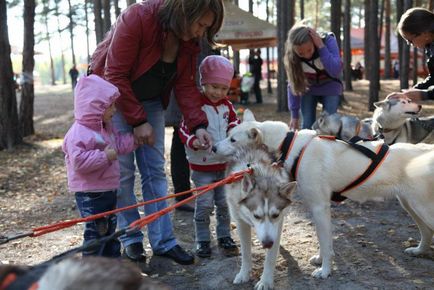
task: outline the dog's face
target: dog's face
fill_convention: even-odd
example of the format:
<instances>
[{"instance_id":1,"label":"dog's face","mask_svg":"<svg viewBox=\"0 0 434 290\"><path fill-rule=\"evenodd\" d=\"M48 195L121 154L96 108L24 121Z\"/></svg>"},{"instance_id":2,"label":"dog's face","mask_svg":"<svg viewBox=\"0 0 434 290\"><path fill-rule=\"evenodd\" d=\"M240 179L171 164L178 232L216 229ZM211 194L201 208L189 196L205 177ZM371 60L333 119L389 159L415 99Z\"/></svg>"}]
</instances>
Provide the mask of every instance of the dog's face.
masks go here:
<instances>
[{"instance_id":1,"label":"dog's face","mask_svg":"<svg viewBox=\"0 0 434 290\"><path fill-rule=\"evenodd\" d=\"M217 143L213 146L213 152L221 156L229 157L233 155L239 148L262 144L262 134L259 128L259 122L256 121L253 114L250 110L246 109L243 116L243 122L234 128L229 132L228 137L221 141Z\"/></svg>"},{"instance_id":2,"label":"dog's face","mask_svg":"<svg viewBox=\"0 0 434 290\"><path fill-rule=\"evenodd\" d=\"M290 198L291 193L296 189L296 182L289 182L289 178L284 168L273 166L254 166L252 175L245 175L242 182L242 198L239 202L240 215L244 217L250 224L254 226L258 239L264 248L271 248L278 237L280 229L279 225L286 214L288 207L291 203Z\"/></svg>"},{"instance_id":3,"label":"dog's face","mask_svg":"<svg viewBox=\"0 0 434 290\"><path fill-rule=\"evenodd\" d=\"M384 100L379 102L373 103L376 109L374 114L381 118L385 120L404 120L407 118L418 116L421 110L422 106L415 103L410 99L408 98L393 99L395 98L387 98Z\"/></svg>"},{"instance_id":4,"label":"dog's face","mask_svg":"<svg viewBox=\"0 0 434 290\"><path fill-rule=\"evenodd\" d=\"M337 113L331 114L329 114L325 111L320 114L320 115L318 119L316 120L312 126L312 129L316 131L317 133L318 134L335 135L338 133L341 126L341 115Z\"/></svg>"}]
</instances>

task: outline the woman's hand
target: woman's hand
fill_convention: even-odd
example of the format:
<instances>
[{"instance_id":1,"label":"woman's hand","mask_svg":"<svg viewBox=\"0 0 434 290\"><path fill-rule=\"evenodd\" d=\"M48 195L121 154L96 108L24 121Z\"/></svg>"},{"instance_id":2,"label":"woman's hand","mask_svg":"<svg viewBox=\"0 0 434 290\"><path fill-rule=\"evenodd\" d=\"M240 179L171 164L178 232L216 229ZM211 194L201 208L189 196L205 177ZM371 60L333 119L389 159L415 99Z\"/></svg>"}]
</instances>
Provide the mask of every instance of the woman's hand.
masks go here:
<instances>
[{"instance_id":1,"label":"woman's hand","mask_svg":"<svg viewBox=\"0 0 434 290\"><path fill-rule=\"evenodd\" d=\"M134 135L139 145L148 145L153 146L155 142L155 138L152 126L148 123L144 123L144 124L134 128Z\"/></svg>"},{"instance_id":2,"label":"woman's hand","mask_svg":"<svg viewBox=\"0 0 434 290\"><path fill-rule=\"evenodd\" d=\"M298 130L299 126L299 119L297 118L291 118L291 120L289 124L290 130L293 131Z\"/></svg>"},{"instance_id":3,"label":"woman's hand","mask_svg":"<svg viewBox=\"0 0 434 290\"><path fill-rule=\"evenodd\" d=\"M315 47L319 49L323 47L324 47L324 45L323 41L319 35L313 28L309 28L309 34Z\"/></svg>"},{"instance_id":4,"label":"woman's hand","mask_svg":"<svg viewBox=\"0 0 434 290\"><path fill-rule=\"evenodd\" d=\"M200 143L200 147L197 149L207 150L211 150L213 143L212 137L211 136L207 131L206 129L201 128L197 130L195 134L198 139Z\"/></svg>"}]
</instances>

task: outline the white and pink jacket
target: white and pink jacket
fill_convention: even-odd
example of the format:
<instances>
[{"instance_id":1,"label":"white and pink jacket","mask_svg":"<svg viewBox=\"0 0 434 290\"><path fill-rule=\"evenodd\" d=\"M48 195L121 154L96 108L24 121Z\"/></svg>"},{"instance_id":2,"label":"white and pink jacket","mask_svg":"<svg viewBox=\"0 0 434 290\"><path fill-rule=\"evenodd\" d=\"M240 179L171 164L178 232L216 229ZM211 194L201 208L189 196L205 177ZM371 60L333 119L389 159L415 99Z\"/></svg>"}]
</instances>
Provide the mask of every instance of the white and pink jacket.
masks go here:
<instances>
[{"instance_id":1,"label":"white and pink jacket","mask_svg":"<svg viewBox=\"0 0 434 290\"><path fill-rule=\"evenodd\" d=\"M104 149L109 146L117 151L118 155L129 153L135 149L133 134L118 134L113 128L111 123L103 124L103 115L105 111L119 96L119 91L115 86L95 75L90 76L80 78L75 89L74 112L75 121L65 136L62 148L65 154L65 160L66 164L69 190L74 192L81 191L105 191L118 189L120 185L120 169L118 160L110 161L107 157Z\"/></svg>"},{"instance_id":2,"label":"white and pink jacket","mask_svg":"<svg viewBox=\"0 0 434 290\"><path fill-rule=\"evenodd\" d=\"M208 120L208 125L207 130L213 138L213 142L215 143L226 138L229 130L240 123L232 103L228 100L224 99L216 103L213 103L203 95L201 99L202 103L201 109L205 112ZM187 158L191 169L198 171L204 171L208 172L213 171L223 171L226 167L226 163L224 162L214 154L207 151L194 149L192 145L194 140L197 139L195 135L190 133L188 128L182 120L179 132L181 140L185 145Z\"/></svg>"}]
</instances>

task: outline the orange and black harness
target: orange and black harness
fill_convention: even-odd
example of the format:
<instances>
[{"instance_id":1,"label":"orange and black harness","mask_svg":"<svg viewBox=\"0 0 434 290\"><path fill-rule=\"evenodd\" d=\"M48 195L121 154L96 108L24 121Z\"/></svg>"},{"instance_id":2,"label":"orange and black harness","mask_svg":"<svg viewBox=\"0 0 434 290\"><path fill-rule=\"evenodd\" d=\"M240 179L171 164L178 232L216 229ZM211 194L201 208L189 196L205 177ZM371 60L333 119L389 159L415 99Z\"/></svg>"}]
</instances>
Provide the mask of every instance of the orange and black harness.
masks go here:
<instances>
[{"instance_id":1,"label":"orange and black harness","mask_svg":"<svg viewBox=\"0 0 434 290\"><path fill-rule=\"evenodd\" d=\"M338 140L347 144L370 159L372 161L362 174L349 184L340 190L332 193L331 199L336 202L342 202L347 198L341 194L360 185L368 180L379 167L382 163L387 155L389 149L388 145L384 143L378 146L375 152L361 145L356 143L364 140L357 136L348 141L341 140L333 136L320 135L319 138L334 141ZM298 133L290 131L286 136L279 148L282 156L279 158L279 162L284 163L288 157L292 148ZM291 169L291 173L293 180L296 180L299 164L307 147L311 143L307 143L294 160Z\"/></svg>"}]
</instances>

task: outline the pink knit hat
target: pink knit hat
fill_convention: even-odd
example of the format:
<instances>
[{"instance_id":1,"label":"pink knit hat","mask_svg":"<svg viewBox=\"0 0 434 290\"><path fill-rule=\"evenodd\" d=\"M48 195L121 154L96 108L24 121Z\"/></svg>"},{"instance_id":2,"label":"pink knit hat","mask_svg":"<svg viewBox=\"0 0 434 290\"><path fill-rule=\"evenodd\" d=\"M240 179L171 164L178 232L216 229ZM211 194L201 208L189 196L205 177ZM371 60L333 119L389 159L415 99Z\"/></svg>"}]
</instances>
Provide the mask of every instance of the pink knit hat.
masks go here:
<instances>
[{"instance_id":1,"label":"pink knit hat","mask_svg":"<svg viewBox=\"0 0 434 290\"><path fill-rule=\"evenodd\" d=\"M229 60L222 56L215 55L211 55L206 57L202 62L199 67L200 75L200 81L201 85L208 84L223 84L229 86L234 74L234 68Z\"/></svg>"}]
</instances>

